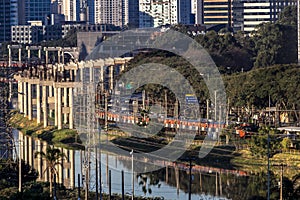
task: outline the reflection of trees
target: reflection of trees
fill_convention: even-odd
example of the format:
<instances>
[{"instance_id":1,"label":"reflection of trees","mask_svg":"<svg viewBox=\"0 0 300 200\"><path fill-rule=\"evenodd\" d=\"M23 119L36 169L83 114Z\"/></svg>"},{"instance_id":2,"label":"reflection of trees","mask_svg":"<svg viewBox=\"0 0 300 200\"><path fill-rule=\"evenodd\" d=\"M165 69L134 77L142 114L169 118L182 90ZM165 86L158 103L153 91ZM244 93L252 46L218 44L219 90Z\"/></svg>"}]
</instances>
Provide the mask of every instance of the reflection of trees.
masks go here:
<instances>
[{"instance_id":1,"label":"reflection of trees","mask_svg":"<svg viewBox=\"0 0 300 200\"><path fill-rule=\"evenodd\" d=\"M265 199L267 195L267 174L262 172L258 174L245 177L239 177L231 174L227 174L223 173L220 178L219 172L217 182L215 173L205 173L193 172L192 191L193 194L203 194L216 195L216 184L218 189L218 195L231 199L236 200L242 200L249 199L247 200L261 199ZM300 174L296 182L296 176L292 181L284 177L283 186L283 196L287 199L299 199L300 183ZM150 174L146 174L146 179L141 180L141 184L146 184L149 178L149 185L143 185L148 187L148 188L152 185L160 185L161 180L162 181L166 182L165 169L162 169L157 171ZM179 170L179 188L188 194L189 175L187 171L183 171ZM271 199L279 199L279 195L278 178L271 171L271 192ZM173 187L176 187L176 174L174 168L169 168L168 184ZM143 175L138 175L141 177Z\"/></svg>"},{"instance_id":2,"label":"reflection of trees","mask_svg":"<svg viewBox=\"0 0 300 200\"><path fill-rule=\"evenodd\" d=\"M153 173L149 173L151 174L141 174L137 175L137 177L139 180L139 185L142 186L142 190L146 196L147 193L151 194L152 192L151 186L157 186L159 189L160 185L161 185L158 177L157 174Z\"/></svg>"},{"instance_id":3,"label":"reflection of trees","mask_svg":"<svg viewBox=\"0 0 300 200\"><path fill-rule=\"evenodd\" d=\"M205 194L215 196L216 194L216 183L217 185L217 194L220 196L235 200L253 200L266 199L267 195L267 172L261 172L248 176L238 176L228 173L217 173L217 180L215 172L209 173L201 173L195 170L192 174L192 194ZM177 186L176 179L179 180L178 188L188 194L189 188L189 171L179 170L179 177L176 178L176 169L173 167L168 167L168 179L166 176L166 169L164 168L153 172L142 174L138 174L136 178L137 178L144 194L151 194L153 187L160 187L161 183L164 182L170 186L176 188ZM283 195L284 199L292 200L293 199L299 199L300 195L300 173L291 180L283 176ZM279 176L275 174L271 171L270 176L270 199L279 199L280 192L280 188L278 184L279 180ZM124 166L131 167L131 162L128 160L122 162Z\"/></svg>"},{"instance_id":4,"label":"reflection of trees","mask_svg":"<svg viewBox=\"0 0 300 200\"><path fill-rule=\"evenodd\" d=\"M45 159L47 164L46 167L45 171L49 170L50 172L50 196L52 196L52 186L54 175L58 175L58 172L56 168L57 165L62 165L61 160L65 157L64 153L59 150L60 149L55 149L54 147L48 146L46 150L46 152L36 152L35 155L36 158L39 154L41 157L41 158Z\"/></svg>"},{"instance_id":5,"label":"reflection of trees","mask_svg":"<svg viewBox=\"0 0 300 200\"><path fill-rule=\"evenodd\" d=\"M19 163L15 162L11 160L2 160L1 158L0 163L0 188L1 190L5 188L18 186L19 176ZM32 167L27 164L22 160L22 182L25 183L34 181L37 179L38 173Z\"/></svg>"}]
</instances>

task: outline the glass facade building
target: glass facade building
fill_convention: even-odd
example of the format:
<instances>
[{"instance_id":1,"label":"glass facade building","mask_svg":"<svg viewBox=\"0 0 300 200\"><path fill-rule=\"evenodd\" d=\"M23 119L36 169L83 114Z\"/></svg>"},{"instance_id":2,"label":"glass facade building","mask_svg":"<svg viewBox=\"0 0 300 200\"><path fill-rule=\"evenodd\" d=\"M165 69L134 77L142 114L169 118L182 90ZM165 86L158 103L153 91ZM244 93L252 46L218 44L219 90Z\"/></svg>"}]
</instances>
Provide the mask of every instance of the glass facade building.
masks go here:
<instances>
[{"instance_id":1,"label":"glass facade building","mask_svg":"<svg viewBox=\"0 0 300 200\"><path fill-rule=\"evenodd\" d=\"M11 1L9 0L0 0L0 42L9 41L10 41L11 35L10 36L11 22Z\"/></svg>"}]
</instances>

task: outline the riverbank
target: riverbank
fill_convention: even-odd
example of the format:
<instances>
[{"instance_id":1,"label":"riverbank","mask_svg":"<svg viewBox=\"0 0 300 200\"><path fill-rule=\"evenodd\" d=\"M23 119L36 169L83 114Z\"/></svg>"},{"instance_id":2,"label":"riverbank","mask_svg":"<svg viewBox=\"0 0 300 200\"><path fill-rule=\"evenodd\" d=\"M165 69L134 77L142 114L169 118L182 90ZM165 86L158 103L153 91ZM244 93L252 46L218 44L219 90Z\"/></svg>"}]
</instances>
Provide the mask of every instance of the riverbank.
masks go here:
<instances>
[{"instance_id":1,"label":"riverbank","mask_svg":"<svg viewBox=\"0 0 300 200\"><path fill-rule=\"evenodd\" d=\"M193 158L193 164L231 170L240 170L245 171L249 174L254 174L267 171L267 159L259 158L251 155L250 151L246 150L238 150L237 152L234 146L223 145L215 146L209 154L205 158L199 159L198 155L201 145L193 145L180 157L178 161L184 163L188 163L189 158ZM71 130L67 129L57 130L55 126L47 126L45 129L41 124L37 124L35 120L29 120L21 114L15 111L11 115L9 122L11 126L19 130L23 133L27 135L41 139L49 143L59 147L63 147L69 149L84 149L84 148L76 130ZM148 138L144 138L128 137L128 134L113 130L106 134L101 135L101 140L104 141L108 140L121 148L131 151L132 148L137 152L150 152L158 150L168 144L168 140L163 137L155 136ZM299 151L295 152L291 151L276 154L273 158L270 159L271 170L276 174L280 173L280 166L283 162L286 166L284 170L285 176L291 178L299 173L298 172L300 168L300 155Z\"/></svg>"},{"instance_id":2,"label":"riverbank","mask_svg":"<svg viewBox=\"0 0 300 200\"><path fill-rule=\"evenodd\" d=\"M284 152L276 154L271 158L270 159L270 169L274 174L279 175L281 172L281 164L285 165L284 166L283 170L284 176L290 178L290 179L296 175L299 175L300 165L300 152L298 151L287 151L289 152ZM237 151L237 156L236 156L231 160L232 164L236 166L238 169L242 169L250 174L257 174L263 172L267 172L267 168L268 164L267 157L263 158L256 157L251 155L251 152L248 150L241 150Z\"/></svg>"},{"instance_id":3,"label":"riverbank","mask_svg":"<svg viewBox=\"0 0 300 200\"><path fill-rule=\"evenodd\" d=\"M30 120L21 114L16 111L14 111L10 113L10 117L9 122L10 126L21 131L23 134L36 138L46 141L48 144L52 144L58 147L62 147L68 149L84 149L84 146L80 143L82 143L78 135L76 130L64 129L59 130L54 126L48 126L44 128L42 124L38 124L37 125L36 120Z\"/></svg>"}]
</instances>

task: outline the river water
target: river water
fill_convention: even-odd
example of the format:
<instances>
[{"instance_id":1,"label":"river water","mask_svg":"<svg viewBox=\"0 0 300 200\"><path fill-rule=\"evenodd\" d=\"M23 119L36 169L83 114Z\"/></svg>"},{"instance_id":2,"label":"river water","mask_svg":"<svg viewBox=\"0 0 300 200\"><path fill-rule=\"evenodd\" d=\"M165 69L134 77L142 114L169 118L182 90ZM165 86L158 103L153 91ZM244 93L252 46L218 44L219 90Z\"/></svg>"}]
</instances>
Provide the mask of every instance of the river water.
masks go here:
<instances>
[{"instance_id":1,"label":"river water","mask_svg":"<svg viewBox=\"0 0 300 200\"><path fill-rule=\"evenodd\" d=\"M201 166L194 166L192 173L192 180L191 195L192 199L239 199L243 200L248 199L256 199L260 196L266 197L266 174L263 173L254 175L249 175L233 170L218 169ZM174 199L179 200L184 199L188 199L189 185L189 180L190 176L188 167L178 164L165 167L151 173L141 174L134 173L134 195L138 196L153 197L164 197L164 199ZM132 186L131 157L126 158L111 154L102 152L101 155L101 185L104 193L109 193L109 182L107 174L111 171L111 192L121 194L122 183L121 180L121 171L124 171L125 194L132 195ZM62 149L67 156L65 167L62 171L62 178L66 186L72 188L77 187L78 181L78 174L80 174L80 179L86 174L86 170L84 151L76 150L70 150ZM23 157L27 163L31 163L39 171L43 170L45 166L41 166L36 163L43 163L25 154L33 154L40 148L36 145L43 145L36 139L27 140L31 137L25 136L20 136L24 141L23 149L26 143L33 150L25 149ZM90 154L90 190L96 191L96 176L95 155L92 151ZM278 189L278 182L275 176L271 176L272 180L272 189L276 196ZM19 144L19 132L14 130L14 137L17 148ZM38 180L45 181L46 174L41 174ZM84 185L84 181L80 180L80 185ZM138 164L134 159L134 167ZM19 147L16 153L19 154ZM98 180L99 186L100 183L99 176Z\"/></svg>"}]
</instances>

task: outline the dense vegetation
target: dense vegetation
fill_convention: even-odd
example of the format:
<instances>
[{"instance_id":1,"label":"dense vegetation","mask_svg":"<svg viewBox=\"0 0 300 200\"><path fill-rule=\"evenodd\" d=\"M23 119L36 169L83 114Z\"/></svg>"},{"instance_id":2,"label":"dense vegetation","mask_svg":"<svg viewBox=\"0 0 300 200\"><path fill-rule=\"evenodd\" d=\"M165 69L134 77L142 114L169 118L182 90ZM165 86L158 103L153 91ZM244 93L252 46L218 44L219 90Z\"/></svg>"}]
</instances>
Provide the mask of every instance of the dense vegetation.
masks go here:
<instances>
[{"instance_id":1,"label":"dense vegetation","mask_svg":"<svg viewBox=\"0 0 300 200\"><path fill-rule=\"evenodd\" d=\"M287 6L280 15L279 19L276 23L270 22L260 24L254 32L249 35L246 35L242 32L240 32L233 34L225 29L221 30L218 34L214 31L209 31L204 35L200 34L193 38L202 45L210 54L222 73L228 73L251 70L253 67L258 68L270 66L276 64L286 64L295 63L297 59L297 19L296 21L297 15L296 6Z\"/></svg>"}]
</instances>

